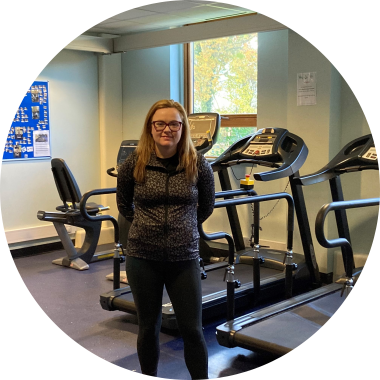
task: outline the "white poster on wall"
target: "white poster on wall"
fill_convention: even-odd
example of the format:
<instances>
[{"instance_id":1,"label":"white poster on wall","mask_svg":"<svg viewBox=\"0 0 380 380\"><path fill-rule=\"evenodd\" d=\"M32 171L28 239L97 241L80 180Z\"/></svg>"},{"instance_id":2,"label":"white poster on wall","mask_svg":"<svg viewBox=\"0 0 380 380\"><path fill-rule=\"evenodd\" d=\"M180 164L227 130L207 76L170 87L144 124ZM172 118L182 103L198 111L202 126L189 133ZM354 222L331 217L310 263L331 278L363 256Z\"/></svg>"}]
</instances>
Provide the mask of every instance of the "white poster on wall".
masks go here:
<instances>
[{"instance_id":1,"label":"white poster on wall","mask_svg":"<svg viewBox=\"0 0 380 380\"><path fill-rule=\"evenodd\" d=\"M306 73L297 73L297 106L315 105L317 104L316 91L316 72L310 72Z\"/></svg>"},{"instance_id":2,"label":"white poster on wall","mask_svg":"<svg viewBox=\"0 0 380 380\"><path fill-rule=\"evenodd\" d=\"M34 131L33 132L33 139L34 157L43 157L50 156L49 130L36 130Z\"/></svg>"}]
</instances>

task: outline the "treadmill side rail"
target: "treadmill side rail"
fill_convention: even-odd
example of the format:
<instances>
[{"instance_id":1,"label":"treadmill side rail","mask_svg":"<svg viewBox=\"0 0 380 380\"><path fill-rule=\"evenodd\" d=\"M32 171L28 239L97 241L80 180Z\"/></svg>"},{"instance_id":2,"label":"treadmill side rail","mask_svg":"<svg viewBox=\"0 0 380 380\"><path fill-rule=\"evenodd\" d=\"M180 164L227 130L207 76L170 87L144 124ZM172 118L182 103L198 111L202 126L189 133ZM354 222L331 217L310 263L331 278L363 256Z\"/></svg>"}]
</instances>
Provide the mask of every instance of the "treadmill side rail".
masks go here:
<instances>
[{"instance_id":1,"label":"treadmill side rail","mask_svg":"<svg viewBox=\"0 0 380 380\"><path fill-rule=\"evenodd\" d=\"M109 311L119 310L120 309L114 307L113 303L114 299L123 295L130 294L131 290L129 286L125 287L107 292L100 295L100 303L103 309Z\"/></svg>"},{"instance_id":2,"label":"treadmill side rail","mask_svg":"<svg viewBox=\"0 0 380 380\"><path fill-rule=\"evenodd\" d=\"M333 293L341 289L341 284L334 283L317 289L310 292L299 295L292 298L267 307L247 315L244 315L231 321L229 321L217 327L216 336L219 344L229 348L236 347L237 345L234 338L235 333L247 327L257 323L263 320L292 309L322 297L328 294Z\"/></svg>"}]
</instances>

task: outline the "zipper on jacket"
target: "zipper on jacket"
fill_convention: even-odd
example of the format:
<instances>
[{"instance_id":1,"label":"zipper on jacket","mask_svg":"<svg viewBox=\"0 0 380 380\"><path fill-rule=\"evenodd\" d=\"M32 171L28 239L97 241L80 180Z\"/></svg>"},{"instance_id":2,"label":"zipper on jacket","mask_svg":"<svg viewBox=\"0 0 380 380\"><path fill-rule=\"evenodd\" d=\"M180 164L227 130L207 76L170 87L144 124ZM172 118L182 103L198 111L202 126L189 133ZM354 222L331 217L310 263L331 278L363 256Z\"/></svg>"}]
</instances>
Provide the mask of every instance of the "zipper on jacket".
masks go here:
<instances>
[{"instance_id":1,"label":"zipper on jacket","mask_svg":"<svg viewBox=\"0 0 380 380\"><path fill-rule=\"evenodd\" d=\"M166 197L165 202L165 210L164 229L164 260L166 261L168 258L168 249L167 245L168 237L168 220L169 192L169 185L170 173L167 174L167 175L165 187L165 193Z\"/></svg>"}]
</instances>

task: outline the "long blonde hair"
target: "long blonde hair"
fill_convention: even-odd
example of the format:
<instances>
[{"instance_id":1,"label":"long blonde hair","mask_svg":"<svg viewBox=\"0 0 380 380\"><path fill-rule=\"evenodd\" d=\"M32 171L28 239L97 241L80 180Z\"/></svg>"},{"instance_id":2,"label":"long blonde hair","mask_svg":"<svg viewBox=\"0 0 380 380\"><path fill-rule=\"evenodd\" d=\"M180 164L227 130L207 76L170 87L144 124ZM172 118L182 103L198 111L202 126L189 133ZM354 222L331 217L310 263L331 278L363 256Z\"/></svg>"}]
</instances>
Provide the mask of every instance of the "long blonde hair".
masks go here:
<instances>
[{"instance_id":1,"label":"long blonde hair","mask_svg":"<svg viewBox=\"0 0 380 380\"><path fill-rule=\"evenodd\" d=\"M151 125L153 116L158 109L169 108L175 108L180 113L182 121L182 132L181 137L178 143L177 150L179 157L179 164L176 169L179 171L185 169L186 177L189 182L194 182L197 177L197 154L190 136L190 128L186 112L181 104L172 100L165 99L156 102L149 110L146 116L143 129L136 151L138 157L134 172L134 177L137 182L142 183L145 181L146 171L146 166L150 158L152 153L155 149L155 143L151 131L152 125Z\"/></svg>"}]
</instances>

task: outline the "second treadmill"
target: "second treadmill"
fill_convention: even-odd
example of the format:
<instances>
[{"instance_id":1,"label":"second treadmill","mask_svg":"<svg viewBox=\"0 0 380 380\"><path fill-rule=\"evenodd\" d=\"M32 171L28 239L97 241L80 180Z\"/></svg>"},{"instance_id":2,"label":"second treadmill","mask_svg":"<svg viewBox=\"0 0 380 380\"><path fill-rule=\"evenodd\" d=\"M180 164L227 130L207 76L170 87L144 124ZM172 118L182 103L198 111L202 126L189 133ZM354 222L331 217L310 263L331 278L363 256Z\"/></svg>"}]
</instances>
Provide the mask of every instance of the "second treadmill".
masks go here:
<instances>
[{"instance_id":1,"label":"second treadmill","mask_svg":"<svg viewBox=\"0 0 380 380\"><path fill-rule=\"evenodd\" d=\"M265 351L281 356L292 350L309 338L323 326L341 305L345 299L342 295L347 295L353 285L355 277L359 275L362 268L355 268L346 213L346 209L379 205L379 198L359 200L344 201L340 178L341 174L366 170L378 170L378 160L372 136L366 135L350 142L325 166L315 173L294 179L297 183L305 186L329 180L333 202L322 207L318 214L316 224L316 235L320 244L326 248L341 247L345 273L337 282L318 288L255 312L228 321L217 327L217 339L220 344L229 348L238 346L255 351ZM324 233L324 222L329 211L334 211L338 230L339 238L332 240L326 240Z\"/></svg>"}]
</instances>

